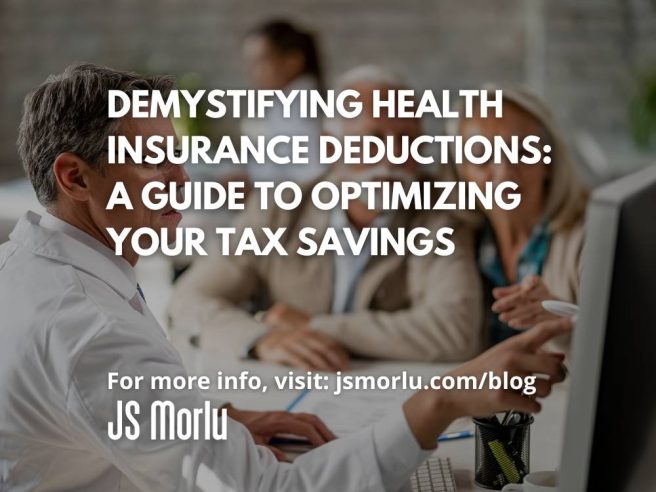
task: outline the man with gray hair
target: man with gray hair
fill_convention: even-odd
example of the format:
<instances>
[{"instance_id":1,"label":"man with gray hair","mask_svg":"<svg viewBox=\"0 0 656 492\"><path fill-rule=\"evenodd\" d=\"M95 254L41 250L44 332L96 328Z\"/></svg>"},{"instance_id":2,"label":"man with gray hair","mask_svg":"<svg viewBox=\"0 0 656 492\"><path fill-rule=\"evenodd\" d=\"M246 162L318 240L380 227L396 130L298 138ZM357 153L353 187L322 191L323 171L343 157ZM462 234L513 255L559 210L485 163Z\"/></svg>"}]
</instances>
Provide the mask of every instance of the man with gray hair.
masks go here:
<instances>
[{"instance_id":1,"label":"man with gray hair","mask_svg":"<svg viewBox=\"0 0 656 492\"><path fill-rule=\"evenodd\" d=\"M107 227L145 227L171 229L181 217L169 208L155 213L140 205L140 192L148 182L180 183L187 179L184 169L167 161L159 165L108 165L103 141L111 134L142 138L175 136L170 121L165 117L107 119L107 91L169 90L173 82L167 77L144 77L90 65L79 65L49 79L26 98L18 148L36 193L49 212L42 217L30 212L17 224L10 241L0 247L0 312L4 317L0 333L0 489L4 491L224 491L396 491L435 445L438 435L458 416L488 414L510 408L531 413L541 408L535 400L515 391L421 391L410 398L402 407L374 426L306 453L293 463L280 463L270 449L255 444L261 437L283 432L303 435L318 445L333 437L315 417L282 412L250 414L245 419L249 429L226 415L207 415L208 426L225 428L225 439L150 438L157 426L148 409L156 402L169 402L178 411L201 412L206 404L197 390L151 389L147 381L153 376L187 379L181 359L148 309L133 270L139 256L128 247L117 257ZM558 357L538 351L546 340L569 328L562 322L536 328L497 347L453 372L452 377L481 377L484 371L508 372L511 377L535 373L550 375L536 384L536 396L544 397L564 376ZM135 209L105 210L111 192L118 181L124 182ZM134 402L124 428L111 426L122 419L121 402ZM207 429L200 420L197 436L204 436Z\"/></svg>"},{"instance_id":2,"label":"man with gray hair","mask_svg":"<svg viewBox=\"0 0 656 492\"><path fill-rule=\"evenodd\" d=\"M309 226L317 229L318 243L326 229L343 230L348 228L356 239L364 228L386 228L398 237L402 231L422 227L433 232L453 227L455 251L451 256L369 255L365 246L362 253L305 257L279 255L226 257L216 255L198 260L178 282L171 301L170 312L176 325L200 327L199 344L225 356L245 355L262 360L310 370L336 371L347 369L351 355L400 360L453 361L465 360L480 351L482 336L481 288L473 251L473 236L466 224L457 224L453 216L446 212L409 210L383 211L369 208L364 201L351 201L346 210L321 211L308 199L315 181L304 189L304 201L292 211L263 210L255 197L241 219L238 228L287 228L284 247L288 251L296 251L300 230ZM357 90L364 109L356 119L340 119L333 133L352 136L376 136L397 142L405 136L413 138L422 134L420 121L412 118L372 117L373 92L407 88L399 74L385 68L368 65L352 69L341 77L338 90ZM375 164L336 165L332 173L323 178L337 183L346 180L360 183L394 181L405 183L435 179L419 172L417 163L410 160L403 164L392 164L386 161ZM255 316L242 308L254 299L266 299L267 303Z\"/></svg>"},{"instance_id":3,"label":"man with gray hair","mask_svg":"<svg viewBox=\"0 0 656 492\"><path fill-rule=\"evenodd\" d=\"M31 212L17 224L10 241L0 249L0 312L13 313L0 334L3 351L0 360L0 465L0 484L15 485L43 481L50 488L72 489L84 477L97 476L97 484L118 482L119 472L111 473L107 463L99 457L104 453L116 453L106 435L85 434L84 430L100 429L116 419L116 400L132 400L136 395L106 390L109 371L131 376L147 374L172 376L184 374L182 365L148 308L133 269L138 259L129 239L125 241L122 256L116 256L108 228L135 230L144 227L172 232L182 217L170 207L157 212L144 207L140 191L151 181L181 184L189 179L183 167L166 162L158 165L107 165L107 143L109 135L124 135L129 138L176 135L168 118L132 119L108 119L108 90L147 90L168 93L174 85L171 76L146 77L92 65L75 65L52 77L26 97L17 146L26 172L42 205L48 210L44 217ZM264 444L271 434L284 431L305 436L316 446L335 438L317 417L277 412L249 412L226 405L227 415L246 424L257 442ZM134 208L129 210L124 206L106 209L113 187L122 181ZM70 473L70 466L56 466L59 461L85 465L77 478ZM185 396L166 394L161 398L189 406ZM57 442L47 457L48 466L43 466L44 442ZM35 463L44 471L37 477L31 476ZM136 400L154 398L143 391ZM85 442L90 455L80 447L80 438ZM272 448L278 458L284 458L284 453ZM118 442L116 447L125 450L125 444ZM131 354L121 358L121 349ZM23 425L33 426L31 433Z\"/></svg>"}]
</instances>

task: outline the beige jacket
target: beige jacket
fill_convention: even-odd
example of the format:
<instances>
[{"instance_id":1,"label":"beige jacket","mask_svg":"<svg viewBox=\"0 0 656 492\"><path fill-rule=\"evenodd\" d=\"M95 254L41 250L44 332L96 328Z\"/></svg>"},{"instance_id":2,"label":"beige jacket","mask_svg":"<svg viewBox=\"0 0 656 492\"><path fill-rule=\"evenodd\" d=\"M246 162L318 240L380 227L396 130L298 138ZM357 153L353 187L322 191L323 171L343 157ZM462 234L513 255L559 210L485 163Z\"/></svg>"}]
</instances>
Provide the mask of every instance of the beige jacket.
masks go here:
<instances>
[{"instance_id":1,"label":"beige jacket","mask_svg":"<svg viewBox=\"0 0 656 492\"><path fill-rule=\"evenodd\" d=\"M550 292L561 300L577 304L581 273L581 262L584 238L584 231L583 220L569 229L553 233L548 254L543 267L542 277Z\"/></svg>"},{"instance_id":2,"label":"beige jacket","mask_svg":"<svg viewBox=\"0 0 656 492\"><path fill-rule=\"evenodd\" d=\"M542 278L549 291L560 300L577 304L578 302L582 265L581 261L584 244L584 226L582 218L581 222L566 230L555 232L552 237L549 252L543 267ZM546 348L550 350L557 350L569 354L571 342L571 335L565 335L550 341Z\"/></svg>"},{"instance_id":3,"label":"beige jacket","mask_svg":"<svg viewBox=\"0 0 656 492\"><path fill-rule=\"evenodd\" d=\"M312 327L328 334L340 342L354 354L380 358L432 361L449 361L464 360L478 353L482 345L482 290L473 252L473 233L467 225L456 224L448 213L405 211L397 212L389 228L426 226L433 231L445 226L454 226L455 253L450 256L372 256L364 271L356 288L353 313L333 315L331 309L333 290L333 256L302 257L294 252L299 245L298 232L302 227L311 226L322 232L329 226L330 212L319 211L307 200L294 210L286 212L278 210L262 211L253 202L240 218L237 228L287 227L282 243L290 255L246 256L222 257L218 254L198 260L178 281L170 306L170 312L174 325L195 329L200 333L201 346L211 348L229 356L237 356L268 328L243 309L245 303L264 291L269 303L284 302L313 315Z\"/></svg>"}]
</instances>

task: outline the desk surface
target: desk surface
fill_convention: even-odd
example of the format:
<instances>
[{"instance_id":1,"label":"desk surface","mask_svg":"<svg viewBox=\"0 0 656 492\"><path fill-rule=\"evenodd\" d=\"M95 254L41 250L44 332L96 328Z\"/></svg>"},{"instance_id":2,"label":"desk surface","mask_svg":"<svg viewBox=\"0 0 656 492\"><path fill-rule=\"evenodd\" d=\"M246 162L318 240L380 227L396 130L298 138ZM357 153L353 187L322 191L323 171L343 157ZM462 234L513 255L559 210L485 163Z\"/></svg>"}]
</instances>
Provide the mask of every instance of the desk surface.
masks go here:
<instances>
[{"instance_id":1,"label":"desk surface","mask_svg":"<svg viewBox=\"0 0 656 492\"><path fill-rule=\"evenodd\" d=\"M189 348L173 340L180 350L188 370L192 374L204 374L211 376L220 370L227 374L236 374L244 370L260 376L265 383L269 383L269 391L264 395L258 392L225 391L220 394L215 392L211 396L224 401L229 401L239 408L250 409L275 410L284 409L298 393L297 391L280 391L273 389L273 375L285 375L290 368L261 363L256 361L218 360L215 355L201 350ZM563 385L554 389L552 395L543 402L543 411L535 417L531 437L531 471L556 469L559 465L567 392ZM473 481L474 453L474 438L440 443L437 454L451 459L459 491L484 490L475 486ZM405 370L410 374L424 376L442 374L453 368L455 364L437 364L386 362L358 362L352 373L378 375L393 375Z\"/></svg>"}]
</instances>

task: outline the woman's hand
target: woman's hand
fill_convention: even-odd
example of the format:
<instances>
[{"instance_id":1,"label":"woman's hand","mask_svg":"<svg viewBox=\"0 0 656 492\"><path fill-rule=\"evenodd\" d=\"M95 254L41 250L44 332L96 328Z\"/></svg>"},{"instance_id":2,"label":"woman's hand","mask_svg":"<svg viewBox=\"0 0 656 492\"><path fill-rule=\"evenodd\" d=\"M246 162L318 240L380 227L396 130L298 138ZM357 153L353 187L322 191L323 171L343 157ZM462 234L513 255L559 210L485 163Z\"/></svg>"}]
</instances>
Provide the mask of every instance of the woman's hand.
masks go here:
<instances>
[{"instance_id":1,"label":"woman's hand","mask_svg":"<svg viewBox=\"0 0 656 492\"><path fill-rule=\"evenodd\" d=\"M492 294L496 300L491 307L492 311L499 314L499 319L508 324L511 328L520 329L530 328L541 322L557 319L558 317L544 310L541 303L545 300L558 300L551 293L540 277L535 275L529 275L519 283L506 287L500 287L493 289Z\"/></svg>"},{"instance_id":2,"label":"woman's hand","mask_svg":"<svg viewBox=\"0 0 656 492\"><path fill-rule=\"evenodd\" d=\"M282 330L309 329L310 315L301 310L297 309L290 305L284 303L276 302L266 313L263 319L264 323L274 330Z\"/></svg>"}]
</instances>

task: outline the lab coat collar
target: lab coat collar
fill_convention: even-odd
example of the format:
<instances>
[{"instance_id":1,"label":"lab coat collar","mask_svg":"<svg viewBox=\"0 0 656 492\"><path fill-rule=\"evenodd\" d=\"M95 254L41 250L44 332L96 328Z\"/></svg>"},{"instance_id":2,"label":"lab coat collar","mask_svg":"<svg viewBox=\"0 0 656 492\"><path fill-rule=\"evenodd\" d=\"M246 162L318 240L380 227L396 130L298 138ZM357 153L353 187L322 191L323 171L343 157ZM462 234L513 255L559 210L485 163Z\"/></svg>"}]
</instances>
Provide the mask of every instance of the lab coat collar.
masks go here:
<instances>
[{"instance_id":1,"label":"lab coat collar","mask_svg":"<svg viewBox=\"0 0 656 492\"><path fill-rule=\"evenodd\" d=\"M43 217L31 211L20 219L10 236L11 240L37 255L71 265L103 281L124 298L129 301L134 297L137 287L136 275L133 268L124 258L115 255L112 250L88 234L61 220L49 215Z\"/></svg>"}]
</instances>

